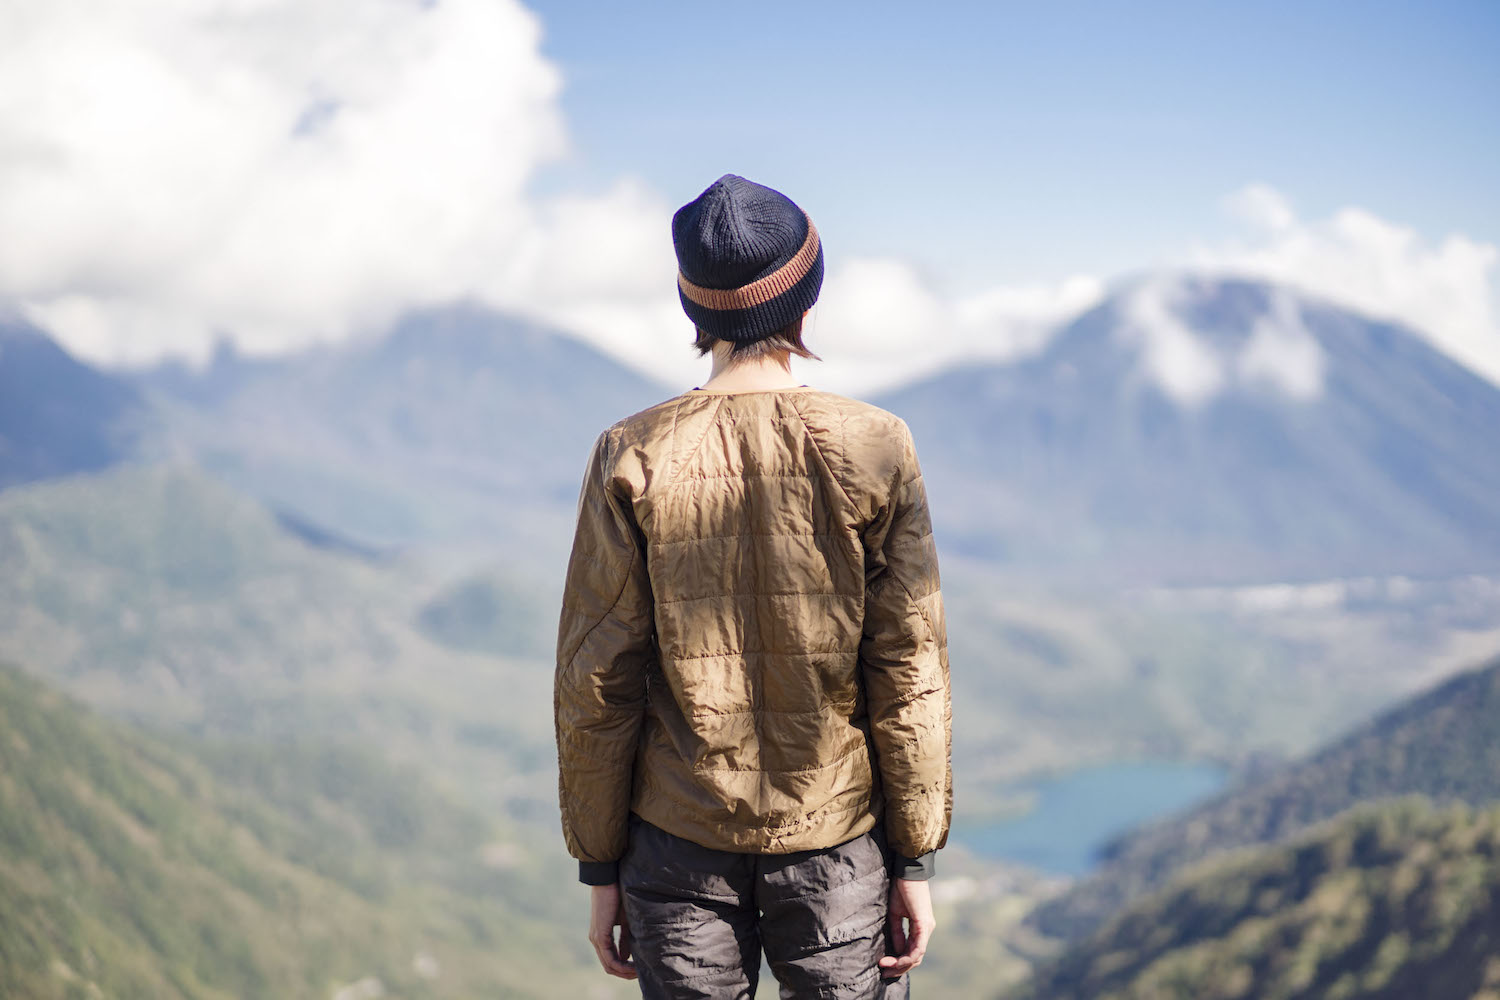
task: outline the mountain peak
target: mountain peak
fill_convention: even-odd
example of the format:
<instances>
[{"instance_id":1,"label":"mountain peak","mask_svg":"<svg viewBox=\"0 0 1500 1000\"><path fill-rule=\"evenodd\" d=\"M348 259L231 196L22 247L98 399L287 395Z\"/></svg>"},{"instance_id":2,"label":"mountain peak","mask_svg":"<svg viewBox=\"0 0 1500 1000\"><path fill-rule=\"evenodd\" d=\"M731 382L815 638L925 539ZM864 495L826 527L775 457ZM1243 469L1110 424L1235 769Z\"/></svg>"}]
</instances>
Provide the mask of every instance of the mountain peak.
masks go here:
<instances>
[{"instance_id":1,"label":"mountain peak","mask_svg":"<svg viewBox=\"0 0 1500 1000\"><path fill-rule=\"evenodd\" d=\"M1304 324L1301 299L1285 287L1238 280L1224 280L1184 274L1165 274L1148 277L1122 293L1114 303L1116 323L1112 332L1116 341L1135 350L1139 371L1175 402L1188 407L1198 406L1218 394L1239 389L1278 391L1290 400L1316 400L1323 392L1326 355L1316 335Z\"/></svg>"},{"instance_id":2,"label":"mountain peak","mask_svg":"<svg viewBox=\"0 0 1500 1000\"><path fill-rule=\"evenodd\" d=\"M1343 576L1491 571L1500 562L1500 443L1488 429L1500 423L1500 389L1403 327L1370 319L1287 287L1246 279L1169 272L1120 283L1106 299L1059 331L1040 352L1019 362L955 369L909 385L876 401L906 419L918 441L932 490L939 531L959 551L1033 570L1134 584L1288 581Z\"/></svg>"}]
</instances>

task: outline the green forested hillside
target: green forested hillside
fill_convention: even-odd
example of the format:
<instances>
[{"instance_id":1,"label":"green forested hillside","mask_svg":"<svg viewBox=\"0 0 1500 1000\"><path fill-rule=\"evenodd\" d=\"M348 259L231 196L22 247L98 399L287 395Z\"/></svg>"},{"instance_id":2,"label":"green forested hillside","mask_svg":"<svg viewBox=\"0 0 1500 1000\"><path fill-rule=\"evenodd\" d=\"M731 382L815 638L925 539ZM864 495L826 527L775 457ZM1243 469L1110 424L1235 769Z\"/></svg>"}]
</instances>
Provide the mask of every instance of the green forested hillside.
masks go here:
<instances>
[{"instance_id":1,"label":"green forested hillside","mask_svg":"<svg viewBox=\"0 0 1500 1000\"><path fill-rule=\"evenodd\" d=\"M1274 842L1360 802L1416 792L1438 800L1483 804L1500 800L1500 658L1459 675L1381 715L1313 755L1279 769L1244 788L1231 790L1180 816L1169 817L1125 835L1108 848L1102 868L1070 892L1038 908L1031 921L1048 934L1070 938L1086 934L1126 902L1160 884L1182 866L1219 851L1242 846Z\"/></svg>"},{"instance_id":2,"label":"green forested hillside","mask_svg":"<svg viewBox=\"0 0 1500 1000\"><path fill-rule=\"evenodd\" d=\"M1440 809L1419 797L1358 807L1282 845L1234 853L1193 868L1163 890L1128 908L1010 997L1023 1000L1497 1000L1500 996L1500 806L1478 811L1460 804Z\"/></svg>"},{"instance_id":3,"label":"green forested hillside","mask_svg":"<svg viewBox=\"0 0 1500 1000\"><path fill-rule=\"evenodd\" d=\"M585 964L581 934L564 942L553 929L564 922L559 894L548 890L567 874L526 864L516 845L474 814L424 787L414 774L392 770L349 749L190 744L151 737L97 716L25 674L0 667L0 995L10 1000L53 998L328 998L346 984L368 979L362 996L372 996L376 979L386 995L408 997L579 996L604 978Z\"/></svg>"}]
</instances>

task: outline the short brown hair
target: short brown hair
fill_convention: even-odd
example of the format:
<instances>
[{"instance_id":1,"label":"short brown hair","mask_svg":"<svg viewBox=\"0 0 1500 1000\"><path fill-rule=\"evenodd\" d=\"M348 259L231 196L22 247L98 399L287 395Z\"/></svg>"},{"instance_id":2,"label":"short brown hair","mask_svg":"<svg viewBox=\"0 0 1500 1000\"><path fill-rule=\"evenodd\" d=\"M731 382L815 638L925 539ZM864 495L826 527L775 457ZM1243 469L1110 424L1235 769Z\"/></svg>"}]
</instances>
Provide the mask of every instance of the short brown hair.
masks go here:
<instances>
[{"instance_id":1,"label":"short brown hair","mask_svg":"<svg viewBox=\"0 0 1500 1000\"><path fill-rule=\"evenodd\" d=\"M768 355L777 351L785 351L805 358L822 361L820 357L808 349L802 342L802 331L805 315L762 338L749 342L731 342L730 358L734 360L752 359ZM693 345L701 358L710 353L719 339L698 327Z\"/></svg>"}]
</instances>

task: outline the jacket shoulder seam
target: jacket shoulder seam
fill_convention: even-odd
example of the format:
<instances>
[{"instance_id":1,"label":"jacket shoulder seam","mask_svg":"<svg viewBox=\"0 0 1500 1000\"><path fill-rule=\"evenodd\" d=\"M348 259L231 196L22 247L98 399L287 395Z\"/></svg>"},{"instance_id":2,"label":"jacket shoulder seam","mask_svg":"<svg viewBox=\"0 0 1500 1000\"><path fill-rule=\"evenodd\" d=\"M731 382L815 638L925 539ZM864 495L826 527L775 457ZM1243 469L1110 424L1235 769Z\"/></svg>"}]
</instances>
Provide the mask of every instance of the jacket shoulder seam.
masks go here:
<instances>
[{"instance_id":1,"label":"jacket shoulder seam","mask_svg":"<svg viewBox=\"0 0 1500 1000\"><path fill-rule=\"evenodd\" d=\"M660 488L664 490L671 488L679 481L690 459L696 455L706 441L710 429L716 422L724 404L725 397L721 395L715 401L714 409L705 422L701 437L686 453L679 454L676 447L677 426L682 403L674 411L672 428L668 446L673 460L670 473Z\"/></svg>"},{"instance_id":2,"label":"jacket shoulder seam","mask_svg":"<svg viewBox=\"0 0 1500 1000\"><path fill-rule=\"evenodd\" d=\"M669 430L668 449L669 457L675 461L676 457L675 451L677 427L682 404L680 400L672 411L672 422ZM669 476L669 480L675 479L678 471L677 467L672 467Z\"/></svg>"},{"instance_id":3,"label":"jacket shoulder seam","mask_svg":"<svg viewBox=\"0 0 1500 1000\"><path fill-rule=\"evenodd\" d=\"M639 545L632 545L631 561L626 566L618 592L605 610L586 630L568 659L566 669L570 672L592 633L615 611L623 597L628 586L637 561L641 556ZM608 495L614 495L609 483L614 440L618 425L610 427L604 432L603 453L601 460L601 471L604 477L602 485L606 496L605 503L609 502ZM566 599L563 606L567 608Z\"/></svg>"},{"instance_id":4,"label":"jacket shoulder seam","mask_svg":"<svg viewBox=\"0 0 1500 1000\"><path fill-rule=\"evenodd\" d=\"M827 467L831 478L851 511L857 514L858 509L830 459L817 438L795 398L789 398L790 405L801 421L811 443L814 449ZM846 416L840 407L840 423L841 449L845 438Z\"/></svg>"}]
</instances>

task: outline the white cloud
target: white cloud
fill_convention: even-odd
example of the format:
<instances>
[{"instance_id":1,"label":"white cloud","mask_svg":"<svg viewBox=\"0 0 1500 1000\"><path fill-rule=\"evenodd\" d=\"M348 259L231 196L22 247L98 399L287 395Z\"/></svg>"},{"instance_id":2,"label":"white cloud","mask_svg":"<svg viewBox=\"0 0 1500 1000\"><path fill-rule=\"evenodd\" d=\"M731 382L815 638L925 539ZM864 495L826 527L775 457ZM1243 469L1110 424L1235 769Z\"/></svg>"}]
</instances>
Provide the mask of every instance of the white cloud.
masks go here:
<instances>
[{"instance_id":1,"label":"white cloud","mask_svg":"<svg viewBox=\"0 0 1500 1000\"><path fill-rule=\"evenodd\" d=\"M1058 324L1098 302L1104 292L1101 281L1078 275L1050 285L996 287L967 297L944 294L923 278L908 262L887 258L855 258L832 268L805 340L825 361L818 370L818 384L837 391L876 391L964 361L1010 361L1040 349Z\"/></svg>"},{"instance_id":2,"label":"white cloud","mask_svg":"<svg viewBox=\"0 0 1500 1000\"><path fill-rule=\"evenodd\" d=\"M537 200L526 189L537 172L566 153L557 70L539 54L540 25L514 0L368 0L159 0L129 4L57 0L0 9L0 232L0 293L82 355L103 362L143 362L167 353L203 358L221 334L253 353L277 352L382 326L409 308L468 298L572 331L657 377L692 385L707 369L688 347L693 333L677 302L668 220L673 206L628 178L602 193ZM864 391L971 356L1006 358L1036 347L1051 324L1099 298L1100 283L1080 277L1050 287L999 289L965 299L943 296L899 260L835 260L807 337L826 361L806 377L830 388Z\"/></svg>"},{"instance_id":3,"label":"white cloud","mask_svg":"<svg viewBox=\"0 0 1500 1000\"><path fill-rule=\"evenodd\" d=\"M0 267L0 294L85 357L108 363L140 363L168 353L203 359L222 335L251 353L274 353L385 326L404 310L467 298L576 333L652 375L686 384L701 380L708 364L689 349L693 329L678 305L669 223L673 206L638 182L623 179L602 193L537 199L527 191L536 173L567 153L558 71L539 54L540 24L514 0L366 0L147 0L123 5L91 0L0 7ZM1003 359L1038 345L1050 324L1100 297L1099 282L1079 277L1052 287L1001 289L960 299L939 294L903 261L836 260L807 336L826 361L806 376L821 386L861 392L971 356Z\"/></svg>"},{"instance_id":4,"label":"white cloud","mask_svg":"<svg viewBox=\"0 0 1500 1000\"><path fill-rule=\"evenodd\" d=\"M1389 222L1360 207L1345 207L1324 220L1301 220L1283 195L1264 184L1252 184L1228 197L1226 207L1248 225L1243 237L1223 245L1196 248L1188 254L1188 263L1208 271L1248 274L1298 287L1377 317L1396 320L1412 327L1444 351L1500 384L1500 248L1453 233L1433 243L1408 227Z\"/></svg>"},{"instance_id":5,"label":"white cloud","mask_svg":"<svg viewBox=\"0 0 1500 1000\"><path fill-rule=\"evenodd\" d=\"M1264 183L1252 183L1225 197L1225 207L1231 214L1255 229L1270 233L1285 233L1297 222L1288 200L1278 191Z\"/></svg>"},{"instance_id":6,"label":"white cloud","mask_svg":"<svg viewBox=\"0 0 1500 1000\"><path fill-rule=\"evenodd\" d=\"M1216 351L1178 318L1178 308L1183 287L1173 278L1154 278L1145 281L1130 292L1122 304L1122 323L1114 330L1118 339L1138 345L1143 372L1177 402L1189 407L1200 405L1218 393L1226 381L1225 364Z\"/></svg>"},{"instance_id":7,"label":"white cloud","mask_svg":"<svg viewBox=\"0 0 1500 1000\"><path fill-rule=\"evenodd\" d=\"M0 250L0 292L84 355L106 361L141 361L168 351L201 357L221 332L253 352L277 351L386 324L406 308L469 297L530 315L604 326L588 317L670 280L670 248L660 204L628 182L598 196L538 202L526 189L538 169L562 156L567 146L557 103L560 75L539 53L540 25L513 0L362 0L158 0L126 4L51 0L0 9Z\"/></svg>"},{"instance_id":8,"label":"white cloud","mask_svg":"<svg viewBox=\"0 0 1500 1000\"><path fill-rule=\"evenodd\" d=\"M1128 292L1121 304L1121 322L1114 332L1118 340L1137 348L1141 373L1175 401L1187 407L1196 407L1235 385L1265 386L1301 402L1317 398L1322 394L1325 356L1315 336L1304 326L1295 296L1283 289L1274 289L1265 312L1256 318L1248 334L1233 347L1225 339L1215 343L1182 320L1183 304L1192 291L1189 281L1176 274L1164 274L1143 281Z\"/></svg>"},{"instance_id":9,"label":"white cloud","mask_svg":"<svg viewBox=\"0 0 1500 1000\"><path fill-rule=\"evenodd\" d=\"M1264 382L1295 399L1308 400L1318 398L1322 393L1325 368L1325 355L1315 336L1303 325L1299 308L1293 296L1284 289L1278 287L1272 294L1267 313L1257 318L1249 337L1235 357L1236 370L1241 379L1250 382Z\"/></svg>"}]
</instances>

